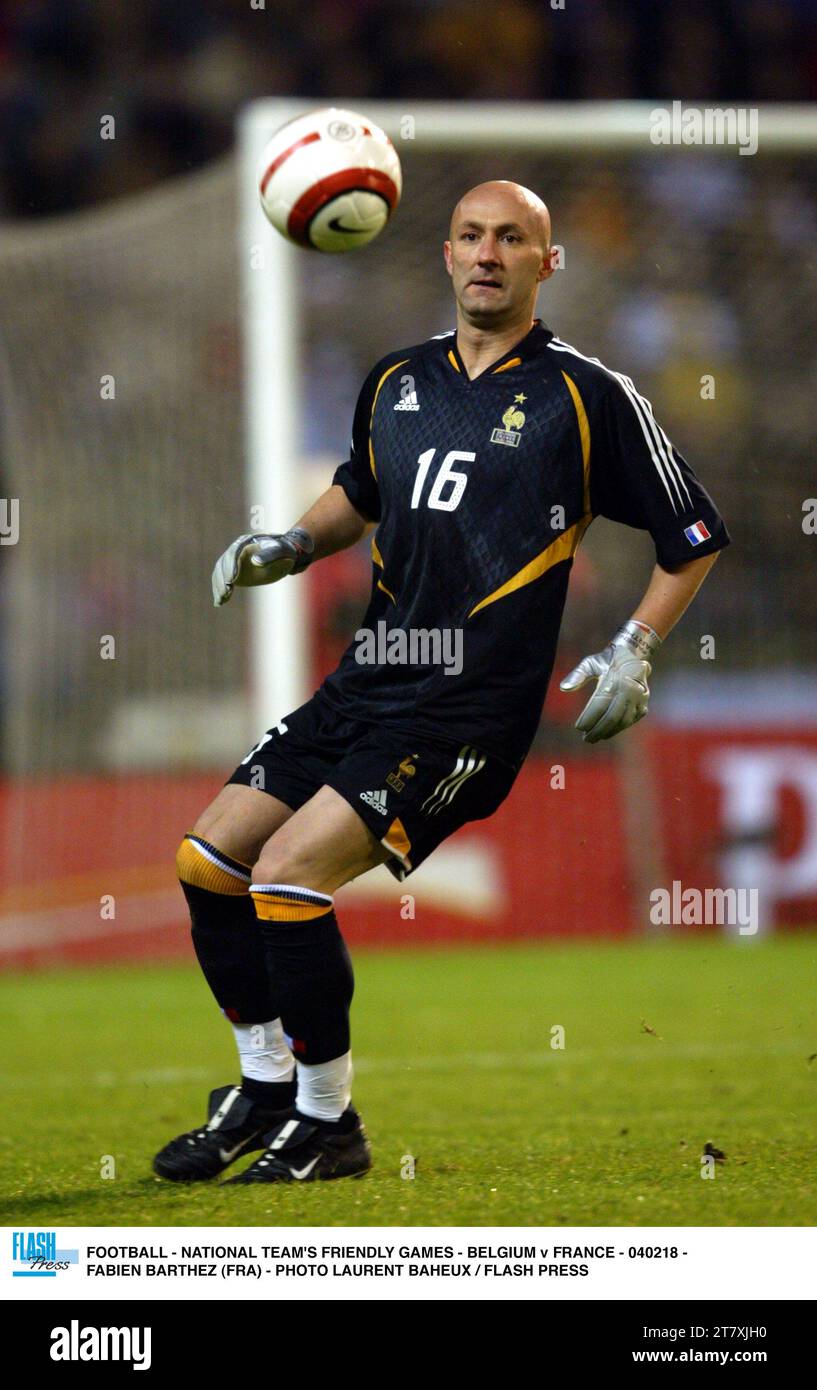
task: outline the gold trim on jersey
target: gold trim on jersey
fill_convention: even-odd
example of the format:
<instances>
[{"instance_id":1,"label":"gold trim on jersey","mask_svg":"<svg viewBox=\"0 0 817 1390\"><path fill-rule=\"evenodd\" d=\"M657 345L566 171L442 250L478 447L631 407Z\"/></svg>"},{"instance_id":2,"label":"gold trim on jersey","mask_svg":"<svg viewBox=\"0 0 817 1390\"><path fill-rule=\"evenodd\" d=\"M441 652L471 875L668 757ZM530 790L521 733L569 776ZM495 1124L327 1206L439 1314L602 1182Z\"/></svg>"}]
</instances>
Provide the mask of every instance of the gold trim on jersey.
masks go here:
<instances>
[{"instance_id":1,"label":"gold trim on jersey","mask_svg":"<svg viewBox=\"0 0 817 1390\"><path fill-rule=\"evenodd\" d=\"M475 605L467 615L469 619L485 607L537 579L550 568L575 554L585 530L593 518L588 512L564 532L543 551L502 585Z\"/></svg>"},{"instance_id":2,"label":"gold trim on jersey","mask_svg":"<svg viewBox=\"0 0 817 1390\"><path fill-rule=\"evenodd\" d=\"M371 431L378 398L381 388L389 376L399 367L411 359L405 359L396 363L385 371L379 380L374 396L370 418L369 433L369 458L371 471L374 478L377 478L373 449L371 438Z\"/></svg>"},{"instance_id":3,"label":"gold trim on jersey","mask_svg":"<svg viewBox=\"0 0 817 1390\"><path fill-rule=\"evenodd\" d=\"M384 572L385 565L374 535L371 540L371 551L373 562ZM392 593L385 585L380 577L376 587L380 589L396 604L396 598Z\"/></svg>"},{"instance_id":4,"label":"gold trim on jersey","mask_svg":"<svg viewBox=\"0 0 817 1390\"><path fill-rule=\"evenodd\" d=\"M497 374L522 364L522 359L516 356L492 369L490 374ZM447 355L449 362L456 371L461 374L461 369L452 348Z\"/></svg>"},{"instance_id":5,"label":"gold trim on jersey","mask_svg":"<svg viewBox=\"0 0 817 1390\"><path fill-rule=\"evenodd\" d=\"M585 513L589 513L590 509L589 491L590 483L590 456L591 442L589 422L581 396L575 383L566 372L562 370L562 375L571 395L574 405L578 422L582 454L584 483L584 497L583 504Z\"/></svg>"},{"instance_id":6,"label":"gold trim on jersey","mask_svg":"<svg viewBox=\"0 0 817 1390\"><path fill-rule=\"evenodd\" d=\"M403 865L410 871L412 867L409 857L411 842L400 819L395 817L381 842L395 856L402 861Z\"/></svg>"}]
</instances>

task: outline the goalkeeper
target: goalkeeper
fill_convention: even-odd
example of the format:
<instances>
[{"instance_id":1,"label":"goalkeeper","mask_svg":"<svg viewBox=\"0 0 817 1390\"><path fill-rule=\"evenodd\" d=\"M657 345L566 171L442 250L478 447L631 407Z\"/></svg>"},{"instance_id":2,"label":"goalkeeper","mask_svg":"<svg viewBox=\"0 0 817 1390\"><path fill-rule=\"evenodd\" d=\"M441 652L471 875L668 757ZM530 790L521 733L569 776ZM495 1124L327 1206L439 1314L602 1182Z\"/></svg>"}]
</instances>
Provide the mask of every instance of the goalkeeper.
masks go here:
<instances>
[{"instance_id":1,"label":"goalkeeper","mask_svg":"<svg viewBox=\"0 0 817 1390\"><path fill-rule=\"evenodd\" d=\"M630 380L562 341L535 314L538 288L554 271L548 211L537 195L505 180L481 185L464 195L454 210L444 254L456 304L456 330L382 358L363 384L355 412L350 455L316 504L285 535L242 535L221 555L213 574L214 601L221 607L238 588L286 580L372 531L372 596L361 630L314 697L266 731L184 839L176 857L199 964L236 1037L242 1080L212 1091L207 1122L170 1142L154 1159L155 1172L176 1182L214 1178L243 1155L263 1151L232 1183L311 1181L360 1175L370 1166L369 1142L353 1104L349 1017L353 988L352 966L333 910L336 890L383 861L401 881L464 823L490 816L509 793L534 737L553 664L573 555L596 514L651 533L657 560L640 603L600 652L585 658L561 684L568 693L589 687L576 725L588 744L610 739L647 714L651 665L729 537L716 507ZM418 652L406 639L415 633L454 634L462 656L455 668L428 644ZM373 634L388 632L388 661Z\"/></svg>"}]
</instances>

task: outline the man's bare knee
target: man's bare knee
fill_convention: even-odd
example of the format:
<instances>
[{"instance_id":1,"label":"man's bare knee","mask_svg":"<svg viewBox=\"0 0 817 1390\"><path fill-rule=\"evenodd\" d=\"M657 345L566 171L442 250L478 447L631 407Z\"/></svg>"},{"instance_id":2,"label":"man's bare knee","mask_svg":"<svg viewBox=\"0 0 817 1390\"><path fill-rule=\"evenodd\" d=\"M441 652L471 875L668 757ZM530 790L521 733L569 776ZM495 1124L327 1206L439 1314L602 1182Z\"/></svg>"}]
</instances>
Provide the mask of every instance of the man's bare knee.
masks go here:
<instances>
[{"instance_id":1,"label":"man's bare knee","mask_svg":"<svg viewBox=\"0 0 817 1390\"><path fill-rule=\"evenodd\" d=\"M337 854L328 852L324 845L304 843L294 846L288 844L276 845L276 835L263 848L252 870L252 882L259 884L281 883L329 894L334 893L338 888L374 867L387 856L380 846L364 854L350 855L339 861Z\"/></svg>"},{"instance_id":2,"label":"man's bare knee","mask_svg":"<svg viewBox=\"0 0 817 1390\"><path fill-rule=\"evenodd\" d=\"M231 858L249 866L255 863L265 843L293 814L292 810L282 802L264 792L238 784L229 784L222 789L197 820L189 833L199 836Z\"/></svg>"}]
</instances>

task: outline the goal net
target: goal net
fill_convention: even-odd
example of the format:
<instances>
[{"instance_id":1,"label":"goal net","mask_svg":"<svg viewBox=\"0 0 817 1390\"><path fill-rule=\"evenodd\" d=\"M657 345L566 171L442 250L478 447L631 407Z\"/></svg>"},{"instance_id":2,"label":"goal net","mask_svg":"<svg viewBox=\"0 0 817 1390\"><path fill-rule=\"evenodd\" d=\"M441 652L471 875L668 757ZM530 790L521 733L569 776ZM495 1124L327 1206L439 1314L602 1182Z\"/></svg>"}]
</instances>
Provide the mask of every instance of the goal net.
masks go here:
<instances>
[{"instance_id":1,"label":"goal net","mask_svg":"<svg viewBox=\"0 0 817 1390\"><path fill-rule=\"evenodd\" d=\"M118 205L46 222L4 228L0 248L0 495L15 502L19 539L0 550L4 597L3 742L7 772L16 777L209 762L207 742L194 738L198 703L242 690L245 612L236 612L213 643L208 571L213 558L242 523L244 510L240 332L234 160Z\"/></svg>"}]
</instances>

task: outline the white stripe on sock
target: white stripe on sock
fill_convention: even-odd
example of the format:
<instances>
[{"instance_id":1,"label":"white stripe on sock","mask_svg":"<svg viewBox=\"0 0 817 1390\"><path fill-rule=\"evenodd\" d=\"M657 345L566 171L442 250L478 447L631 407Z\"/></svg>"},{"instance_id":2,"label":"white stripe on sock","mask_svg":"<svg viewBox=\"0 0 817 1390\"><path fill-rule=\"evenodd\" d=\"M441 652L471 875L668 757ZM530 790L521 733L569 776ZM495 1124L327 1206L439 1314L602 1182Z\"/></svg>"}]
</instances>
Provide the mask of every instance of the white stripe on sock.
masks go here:
<instances>
[{"instance_id":1,"label":"white stripe on sock","mask_svg":"<svg viewBox=\"0 0 817 1390\"><path fill-rule=\"evenodd\" d=\"M321 892L300 886L278 883L266 884L250 883L249 893L274 893L303 895L321 905L330 905L334 902L332 896Z\"/></svg>"}]
</instances>

